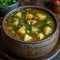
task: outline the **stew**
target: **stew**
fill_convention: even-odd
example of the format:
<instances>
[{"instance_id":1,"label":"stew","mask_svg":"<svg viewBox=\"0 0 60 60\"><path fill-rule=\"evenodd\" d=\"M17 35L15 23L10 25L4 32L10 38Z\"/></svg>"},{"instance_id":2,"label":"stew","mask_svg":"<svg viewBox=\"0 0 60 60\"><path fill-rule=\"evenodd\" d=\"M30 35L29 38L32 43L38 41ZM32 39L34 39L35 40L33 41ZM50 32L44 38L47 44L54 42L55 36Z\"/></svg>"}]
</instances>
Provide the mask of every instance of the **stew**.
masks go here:
<instances>
[{"instance_id":1,"label":"stew","mask_svg":"<svg viewBox=\"0 0 60 60\"><path fill-rule=\"evenodd\" d=\"M33 8L24 8L26 9L19 10L9 15L5 21L4 26L5 30L9 35L17 40L24 42L35 42L43 40L47 38L52 35L55 29L55 24L54 20L50 14L42 10Z\"/></svg>"}]
</instances>

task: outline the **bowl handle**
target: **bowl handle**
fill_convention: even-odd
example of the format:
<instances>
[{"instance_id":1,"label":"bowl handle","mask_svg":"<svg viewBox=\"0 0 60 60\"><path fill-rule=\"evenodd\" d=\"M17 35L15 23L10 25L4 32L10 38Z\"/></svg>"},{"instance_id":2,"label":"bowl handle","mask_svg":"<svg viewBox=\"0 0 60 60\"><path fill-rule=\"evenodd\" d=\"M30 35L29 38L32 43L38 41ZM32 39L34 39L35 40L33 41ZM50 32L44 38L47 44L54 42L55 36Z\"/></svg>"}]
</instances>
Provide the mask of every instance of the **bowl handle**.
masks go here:
<instances>
[{"instance_id":1,"label":"bowl handle","mask_svg":"<svg viewBox=\"0 0 60 60\"><path fill-rule=\"evenodd\" d=\"M60 48L53 56L46 60L60 60Z\"/></svg>"}]
</instances>

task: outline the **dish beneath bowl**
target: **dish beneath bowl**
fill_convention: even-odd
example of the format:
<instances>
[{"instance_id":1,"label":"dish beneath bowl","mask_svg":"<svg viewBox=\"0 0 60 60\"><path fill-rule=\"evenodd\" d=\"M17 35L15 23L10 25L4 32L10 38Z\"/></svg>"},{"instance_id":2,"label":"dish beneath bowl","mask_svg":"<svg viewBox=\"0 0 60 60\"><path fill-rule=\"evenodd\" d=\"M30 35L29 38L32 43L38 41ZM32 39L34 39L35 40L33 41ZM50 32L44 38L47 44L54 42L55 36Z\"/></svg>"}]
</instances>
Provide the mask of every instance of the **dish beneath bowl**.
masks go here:
<instances>
[{"instance_id":1,"label":"dish beneath bowl","mask_svg":"<svg viewBox=\"0 0 60 60\"><path fill-rule=\"evenodd\" d=\"M18 7L19 3L20 2L16 2L16 3L6 7L2 8L0 8L0 17L4 17L7 13L14 9Z\"/></svg>"}]
</instances>

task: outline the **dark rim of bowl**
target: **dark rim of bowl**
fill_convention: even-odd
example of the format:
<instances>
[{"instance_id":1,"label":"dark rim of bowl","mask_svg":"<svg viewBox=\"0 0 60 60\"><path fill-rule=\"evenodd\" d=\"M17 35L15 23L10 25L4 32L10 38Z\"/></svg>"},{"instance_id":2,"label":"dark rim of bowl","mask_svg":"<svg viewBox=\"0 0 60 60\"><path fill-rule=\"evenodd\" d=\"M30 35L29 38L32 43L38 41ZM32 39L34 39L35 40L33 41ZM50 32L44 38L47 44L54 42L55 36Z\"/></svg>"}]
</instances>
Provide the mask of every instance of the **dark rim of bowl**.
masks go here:
<instances>
[{"instance_id":1,"label":"dark rim of bowl","mask_svg":"<svg viewBox=\"0 0 60 60\"><path fill-rule=\"evenodd\" d=\"M60 7L60 5L57 4L52 0L51 1L55 6Z\"/></svg>"},{"instance_id":2,"label":"dark rim of bowl","mask_svg":"<svg viewBox=\"0 0 60 60\"><path fill-rule=\"evenodd\" d=\"M53 36L56 32L56 31L58 28L58 20L56 16L55 16L53 12L45 8L38 6L22 6L24 7L20 7L16 9L15 9L10 12L4 17L3 24L3 29L6 35L18 43L31 44L43 43L44 42L48 40L52 37L53 37ZM4 27L4 23L7 17L11 14L21 9L25 9L23 8L34 8L39 9L45 11L51 15L54 19L56 24L56 26L55 30L53 34L47 38L46 39L35 42L22 42L12 37L5 31Z\"/></svg>"},{"instance_id":3,"label":"dark rim of bowl","mask_svg":"<svg viewBox=\"0 0 60 60\"><path fill-rule=\"evenodd\" d=\"M17 4L19 4L18 0L16 3L3 7L0 7L0 9L8 8L13 6Z\"/></svg>"}]
</instances>

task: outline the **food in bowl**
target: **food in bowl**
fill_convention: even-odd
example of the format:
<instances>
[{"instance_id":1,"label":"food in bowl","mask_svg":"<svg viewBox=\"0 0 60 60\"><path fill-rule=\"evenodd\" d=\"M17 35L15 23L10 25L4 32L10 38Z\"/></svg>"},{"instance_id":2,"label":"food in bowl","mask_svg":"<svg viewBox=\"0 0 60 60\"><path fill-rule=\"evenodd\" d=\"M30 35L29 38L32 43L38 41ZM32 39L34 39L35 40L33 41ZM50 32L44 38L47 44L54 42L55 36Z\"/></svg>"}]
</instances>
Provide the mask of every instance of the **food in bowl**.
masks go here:
<instances>
[{"instance_id":1,"label":"food in bowl","mask_svg":"<svg viewBox=\"0 0 60 60\"><path fill-rule=\"evenodd\" d=\"M21 57L32 59L30 58L39 58L46 55L47 54L52 51L52 50L56 44L58 40L59 32L58 24L57 20L58 20L54 14L49 10L48 9L37 6L22 6L24 7L20 7L16 9L15 9L10 12L4 17L3 24L3 37L4 35L3 41L8 49L15 54ZM35 41L36 40L31 40L29 41L31 35L32 38L34 34L32 34L35 33L36 33L34 38L37 38L35 37L39 36L39 39ZM53 25L52 23L52 28L51 25L47 25L47 24L51 24L51 22L45 23L48 21L52 21ZM26 41L22 40L28 35L27 39L29 40L24 40ZM29 34L31 33L28 31L32 30L33 32L33 33ZM24 38L18 39L22 36L23 37L24 35ZM43 27L39 24L41 24L44 23L43 26ZM42 30L41 30L37 27L40 27L40 25ZM33 27L32 26L34 27L32 28L31 30L29 26ZM40 34L36 34L40 32L42 34L38 35ZM49 19L47 19L46 21L47 15ZM30 22L30 21L34 21L35 22ZM12 33L12 31L13 31L13 33L13 34L9 34ZM14 34L14 31L15 31L16 34ZM48 26L48 28L45 27ZM48 31L48 33L45 32ZM39 17L40 14L40 19ZM14 21L19 21L17 22ZM11 29L13 28L13 30L12 30ZM41 40L40 38L41 35ZM39 29L36 29L37 28ZM24 30L25 29L27 30ZM42 38L43 37L45 38Z\"/></svg>"},{"instance_id":2,"label":"food in bowl","mask_svg":"<svg viewBox=\"0 0 60 60\"><path fill-rule=\"evenodd\" d=\"M0 8L3 7L5 7L13 4L17 2L17 0L0 0Z\"/></svg>"},{"instance_id":3,"label":"food in bowl","mask_svg":"<svg viewBox=\"0 0 60 60\"><path fill-rule=\"evenodd\" d=\"M13 38L22 42L35 42L43 40L47 38L53 34L55 30L55 23L53 17L48 13L42 10L34 8L24 8L24 9L16 11L8 16L4 23L4 28L5 30L9 35L10 36Z\"/></svg>"}]
</instances>

